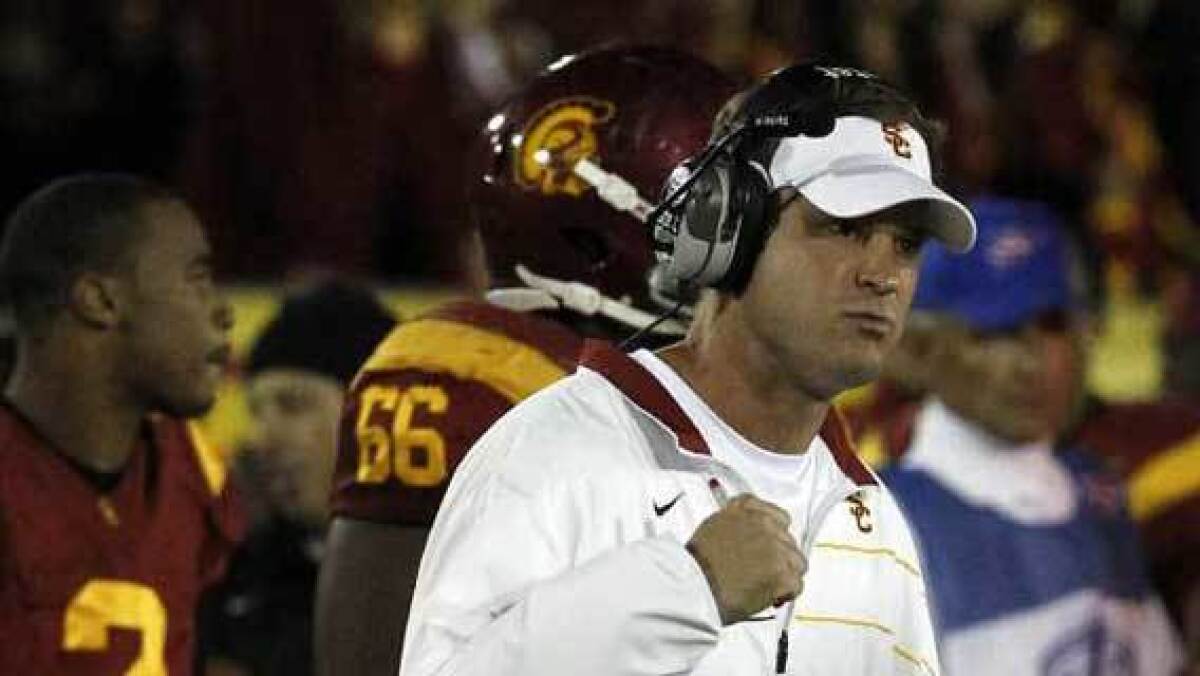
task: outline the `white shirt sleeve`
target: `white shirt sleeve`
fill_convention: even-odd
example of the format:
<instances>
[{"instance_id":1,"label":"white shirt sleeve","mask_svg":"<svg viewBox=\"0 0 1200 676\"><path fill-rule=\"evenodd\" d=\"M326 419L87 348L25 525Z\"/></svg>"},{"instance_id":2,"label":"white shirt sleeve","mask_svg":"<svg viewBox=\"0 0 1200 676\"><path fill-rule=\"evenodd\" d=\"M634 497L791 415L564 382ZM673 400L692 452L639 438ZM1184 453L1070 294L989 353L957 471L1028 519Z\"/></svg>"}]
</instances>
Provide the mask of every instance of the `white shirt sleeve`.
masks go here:
<instances>
[{"instance_id":1,"label":"white shirt sleeve","mask_svg":"<svg viewBox=\"0 0 1200 676\"><path fill-rule=\"evenodd\" d=\"M720 626L719 613L702 570L680 542L661 538L644 539L617 546L586 560L577 560L580 539L591 536L585 505L569 504L571 491L550 489L531 496L493 479L485 486L453 491L456 503L440 518L424 558L404 647L401 676L595 676L687 674L717 643Z\"/></svg>"}]
</instances>

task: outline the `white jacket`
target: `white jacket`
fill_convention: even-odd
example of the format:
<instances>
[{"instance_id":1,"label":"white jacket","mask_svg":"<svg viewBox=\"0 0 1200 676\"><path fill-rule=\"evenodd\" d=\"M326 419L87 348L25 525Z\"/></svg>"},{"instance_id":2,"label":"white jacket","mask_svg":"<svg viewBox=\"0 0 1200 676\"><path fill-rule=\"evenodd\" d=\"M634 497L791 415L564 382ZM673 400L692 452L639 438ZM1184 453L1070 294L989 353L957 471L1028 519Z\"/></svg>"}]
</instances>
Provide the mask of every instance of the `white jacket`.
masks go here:
<instances>
[{"instance_id":1,"label":"white jacket","mask_svg":"<svg viewBox=\"0 0 1200 676\"><path fill-rule=\"evenodd\" d=\"M852 452L839 419L831 415L820 435L832 452L822 453L816 469L823 477L804 514L793 514L794 533L810 560L803 593L794 604L762 612L753 620L723 628L704 574L684 546L700 523L720 507L723 498L745 491L745 480L711 457L705 440L663 387L635 361L605 344L591 343L578 372L518 405L479 440L455 475L432 530L422 562L403 649L401 676L588 676L691 674L702 676L790 674L938 674L937 656L922 578L911 535L893 499ZM781 634L786 626L786 671L777 673Z\"/></svg>"}]
</instances>

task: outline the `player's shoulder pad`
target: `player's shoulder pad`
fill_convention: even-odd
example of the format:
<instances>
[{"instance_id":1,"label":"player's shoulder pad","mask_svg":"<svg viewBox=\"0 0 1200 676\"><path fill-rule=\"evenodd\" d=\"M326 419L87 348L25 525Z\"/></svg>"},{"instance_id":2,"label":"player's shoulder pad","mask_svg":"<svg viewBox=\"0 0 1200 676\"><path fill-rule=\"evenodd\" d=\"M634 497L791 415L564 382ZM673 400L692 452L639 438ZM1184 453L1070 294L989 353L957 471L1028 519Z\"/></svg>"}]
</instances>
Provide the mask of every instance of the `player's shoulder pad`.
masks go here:
<instances>
[{"instance_id":1,"label":"player's shoulder pad","mask_svg":"<svg viewBox=\"0 0 1200 676\"><path fill-rule=\"evenodd\" d=\"M572 367L577 356L580 339L559 326L514 312L477 303L456 303L397 326L384 340L363 366L351 388L367 375L389 371L412 370L450 375L461 379L479 381L513 402L519 401L563 377Z\"/></svg>"}]
</instances>

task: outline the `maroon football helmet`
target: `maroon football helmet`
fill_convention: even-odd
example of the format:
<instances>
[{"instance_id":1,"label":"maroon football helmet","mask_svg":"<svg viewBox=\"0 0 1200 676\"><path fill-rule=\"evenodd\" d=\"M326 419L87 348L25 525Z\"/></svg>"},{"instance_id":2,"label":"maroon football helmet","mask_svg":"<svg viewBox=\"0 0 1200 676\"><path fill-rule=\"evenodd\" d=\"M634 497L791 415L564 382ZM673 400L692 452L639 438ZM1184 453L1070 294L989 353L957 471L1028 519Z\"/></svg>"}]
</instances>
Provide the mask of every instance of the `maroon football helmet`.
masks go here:
<instances>
[{"instance_id":1,"label":"maroon football helmet","mask_svg":"<svg viewBox=\"0 0 1200 676\"><path fill-rule=\"evenodd\" d=\"M485 243L493 287L524 286L514 271L519 264L540 276L583 283L616 300L628 299L641 308L656 309L650 302L646 277L655 261L650 228L629 211L621 211L621 199L602 199L594 174L590 181L581 175L579 161L615 178L627 194L631 184L640 198L634 211L644 211L658 196L668 174L680 162L705 146L715 114L735 90L734 83L711 65L682 52L652 46L603 49L561 59L549 67L498 111L483 128L483 167L473 193L473 216Z\"/></svg>"}]
</instances>

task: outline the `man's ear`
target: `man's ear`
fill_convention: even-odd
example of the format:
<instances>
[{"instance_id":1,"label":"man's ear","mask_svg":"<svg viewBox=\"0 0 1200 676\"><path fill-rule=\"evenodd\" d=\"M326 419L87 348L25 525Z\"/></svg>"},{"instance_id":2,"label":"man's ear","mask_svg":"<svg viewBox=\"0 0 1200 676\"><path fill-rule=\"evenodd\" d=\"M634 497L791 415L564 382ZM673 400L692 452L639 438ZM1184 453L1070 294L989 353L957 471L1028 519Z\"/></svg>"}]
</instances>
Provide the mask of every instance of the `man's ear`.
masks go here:
<instances>
[{"instance_id":1,"label":"man's ear","mask_svg":"<svg viewBox=\"0 0 1200 676\"><path fill-rule=\"evenodd\" d=\"M93 272L86 272L78 276L70 288L68 296L68 310L72 315L85 324L96 329L113 329L121 323L124 304L121 286L118 280L113 277Z\"/></svg>"}]
</instances>

